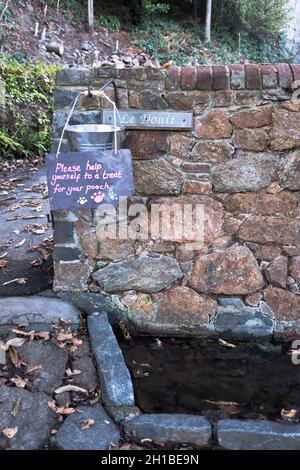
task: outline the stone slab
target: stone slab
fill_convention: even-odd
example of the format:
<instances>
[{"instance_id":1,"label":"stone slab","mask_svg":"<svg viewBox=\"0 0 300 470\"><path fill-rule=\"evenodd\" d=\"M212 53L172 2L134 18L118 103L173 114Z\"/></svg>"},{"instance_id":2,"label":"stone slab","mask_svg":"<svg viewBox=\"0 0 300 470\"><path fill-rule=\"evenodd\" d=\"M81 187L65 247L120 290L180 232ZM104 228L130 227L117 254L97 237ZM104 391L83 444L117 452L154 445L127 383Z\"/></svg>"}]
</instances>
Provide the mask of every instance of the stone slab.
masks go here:
<instances>
[{"instance_id":1,"label":"stone slab","mask_svg":"<svg viewBox=\"0 0 300 470\"><path fill-rule=\"evenodd\" d=\"M133 387L130 374L127 368L120 348L111 326L108 320L107 314L96 314L88 317L88 328L91 340L91 346L97 362L103 401L106 406L115 405L135 405Z\"/></svg>"},{"instance_id":2,"label":"stone slab","mask_svg":"<svg viewBox=\"0 0 300 470\"><path fill-rule=\"evenodd\" d=\"M26 390L18 388L2 386L0 389L0 449L21 450L36 450L41 448L50 436L51 429L54 423L54 412L48 406L49 397L43 393L31 393ZM3 431L8 428L17 428L18 428L16 435L10 440L3 435ZM16 416L11 413L18 399L20 402L19 411Z\"/></svg>"},{"instance_id":3,"label":"stone slab","mask_svg":"<svg viewBox=\"0 0 300 470\"><path fill-rule=\"evenodd\" d=\"M300 450L300 425L290 424L284 424L268 421L245 420L247 421L226 419L219 421L217 428L218 443L222 448L230 450Z\"/></svg>"},{"instance_id":4,"label":"stone slab","mask_svg":"<svg viewBox=\"0 0 300 470\"><path fill-rule=\"evenodd\" d=\"M77 329L79 325L80 315L79 310L70 303L57 299L39 296L30 296L28 297L8 297L0 298L0 331L8 331L13 327L20 324L29 324L31 330L49 330L53 324L57 323L60 317L72 323L68 324L72 329Z\"/></svg>"},{"instance_id":5,"label":"stone slab","mask_svg":"<svg viewBox=\"0 0 300 470\"><path fill-rule=\"evenodd\" d=\"M118 445L120 437L119 431L117 427L109 417L103 408L99 403L93 406L79 406L80 413L75 413L67 417L66 419L53 440L54 446L62 450L104 450L108 448L110 444ZM82 425L89 420L93 420L94 422L88 429L81 429Z\"/></svg>"},{"instance_id":6,"label":"stone slab","mask_svg":"<svg viewBox=\"0 0 300 470\"><path fill-rule=\"evenodd\" d=\"M144 414L123 424L124 429L135 436L139 440L148 438L152 440L164 442L169 442L181 444L189 444L199 448L208 447L212 433L211 425L205 417L182 414Z\"/></svg>"}]
</instances>

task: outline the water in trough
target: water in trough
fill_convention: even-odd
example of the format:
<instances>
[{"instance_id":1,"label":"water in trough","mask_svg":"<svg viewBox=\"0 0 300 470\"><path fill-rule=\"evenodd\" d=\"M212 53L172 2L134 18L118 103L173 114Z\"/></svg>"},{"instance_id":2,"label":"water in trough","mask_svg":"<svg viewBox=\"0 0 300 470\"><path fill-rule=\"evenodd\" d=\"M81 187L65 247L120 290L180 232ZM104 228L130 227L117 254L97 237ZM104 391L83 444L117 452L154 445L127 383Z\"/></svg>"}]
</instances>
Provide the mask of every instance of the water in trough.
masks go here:
<instances>
[{"instance_id":1,"label":"water in trough","mask_svg":"<svg viewBox=\"0 0 300 470\"><path fill-rule=\"evenodd\" d=\"M280 420L284 419L285 410L300 410L300 367L292 363L290 352L291 345L287 343L227 342L215 340L168 338L161 338L134 336L126 340L119 336L120 344L127 365L132 375L137 403L144 413L189 413L205 415L210 418L222 418L229 417Z\"/></svg>"}]
</instances>

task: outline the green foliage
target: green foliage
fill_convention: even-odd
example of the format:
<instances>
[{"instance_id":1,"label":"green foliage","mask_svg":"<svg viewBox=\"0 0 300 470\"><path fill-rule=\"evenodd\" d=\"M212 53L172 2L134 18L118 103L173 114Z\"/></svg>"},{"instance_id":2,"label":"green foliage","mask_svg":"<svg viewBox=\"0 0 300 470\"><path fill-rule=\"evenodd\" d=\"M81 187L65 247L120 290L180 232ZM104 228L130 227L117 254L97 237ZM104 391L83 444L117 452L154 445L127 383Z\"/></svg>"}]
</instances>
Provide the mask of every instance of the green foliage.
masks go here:
<instances>
[{"instance_id":1,"label":"green foliage","mask_svg":"<svg viewBox=\"0 0 300 470\"><path fill-rule=\"evenodd\" d=\"M291 60L285 46L285 36L282 34L276 37L269 35L254 35L246 32L240 34L234 31L230 31L226 28L219 27L213 31L213 35L211 46L205 45L203 30L203 25L200 25L199 32L195 32L191 24L187 23L184 27L177 23L164 19L153 18L142 23L140 27L134 30L134 35L133 44L142 49L150 54L162 64L171 60L174 65L195 64L215 64L222 63L227 64L234 63L238 63L246 59L251 62L286 62Z\"/></svg>"},{"instance_id":2,"label":"green foliage","mask_svg":"<svg viewBox=\"0 0 300 470\"><path fill-rule=\"evenodd\" d=\"M152 0L143 0L142 3L142 7L147 15L161 14L165 14L169 12L170 9L170 5L166 3L162 3Z\"/></svg>"},{"instance_id":3,"label":"green foliage","mask_svg":"<svg viewBox=\"0 0 300 470\"><path fill-rule=\"evenodd\" d=\"M284 29L288 22L289 18L288 0L214 0L213 5L213 20L215 28L221 27L233 31L240 31L255 34L277 35Z\"/></svg>"},{"instance_id":4,"label":"green foliage","mask_svg":"<svg viewBox=\"0 0 300 470\"><path fill-rule=\"evenodd\" d=\"M287 0L251 0L251 2L244 0L239 0L240 21L243 28L247 31L254 31L257 33L261 33L275 35L281 32L287 24L288 20Z\"/></svg>"},{"instance_id":5,"label":"green foliage","mask_svg":"<svg viewBox=\"0 0 300 470\"><path fill-rule=\"evenodd\" d=\"M121 25L120 20L115 16L111 15L108 15L104 16L100 16L100 17L95 23L95 27L97 27L97 23L98 24L105 27L110 31L118 31L121 29Z\"/></svg>"},{"instance_id":6,"label":"green foliage","mask_svg":"<svg viewBox=\"0 0 300 470\"><path fill-rule=\"evenodd\" d=\"M10 117L7 121L3 118L2 127L0 133L0 159L18 158L34 156L40 156L49 150L51 139L51 132L50 130L53 107L53 91L54 83L57 67L52 65L21 63L11 58L1 57L0 62L0 78L5 84L5 101L0 108L1 116L7 113Z\"/></svg>"}]
</instances>

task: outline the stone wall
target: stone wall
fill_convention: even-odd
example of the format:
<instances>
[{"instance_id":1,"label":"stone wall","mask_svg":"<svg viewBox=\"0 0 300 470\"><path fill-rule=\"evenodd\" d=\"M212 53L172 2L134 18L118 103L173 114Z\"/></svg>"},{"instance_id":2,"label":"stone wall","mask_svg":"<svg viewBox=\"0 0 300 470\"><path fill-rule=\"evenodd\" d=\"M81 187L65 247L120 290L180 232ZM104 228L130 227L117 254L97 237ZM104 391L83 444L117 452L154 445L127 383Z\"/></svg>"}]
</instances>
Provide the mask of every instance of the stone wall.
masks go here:
<instances>
[{"instance_id":1,"label":"stone wall","mask_svg":"<svg viewBox=\"0 0 300 470\"><path fill-rule=\"evenodd\" d=\"M300 149L300 116L299 103L292 99L292 82L300 79L300 65L248 65L156 68L117 69L66 69L58 73L53 124L53 151L56 145L71 103L79 90L92 83L95 88L111 77L115 77L122 108L192 111L194 116L193 130L188 131L127 130L124 145L132 150L136 193L132 201L143 203L148 209L154 203L202 204L205 213L204 244L151 238L147 240L108 240L99 238L97 211L55 212L55 290L81 292L89 290L100 305L108 311L115 310L145 331L185 332L227 335L231 337L254 336L265 337L300 330ZM73 123L101 122L100 101L83 98L73 118Z\"/></svg>"}]
</instances>

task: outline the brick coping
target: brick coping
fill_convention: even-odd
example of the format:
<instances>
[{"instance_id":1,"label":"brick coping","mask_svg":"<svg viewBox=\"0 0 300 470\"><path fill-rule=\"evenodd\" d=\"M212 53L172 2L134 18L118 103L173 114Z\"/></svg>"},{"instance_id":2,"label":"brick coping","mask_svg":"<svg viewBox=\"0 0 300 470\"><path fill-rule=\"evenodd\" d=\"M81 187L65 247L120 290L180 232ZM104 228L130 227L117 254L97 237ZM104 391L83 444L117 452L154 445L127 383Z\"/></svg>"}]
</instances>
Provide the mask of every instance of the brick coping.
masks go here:
<instances>
[{"instance_id":1,"label":"brick coping","mask_svg":"<svg viewBox=\"0 0 300 470\"><path fill-rule=\"evenodd\" d=\"M166 80L165 86L166 90L176 90L180 89L185 91L200 90L206 91L239 90L243 89L250 90L255 90L280 88L290 90L297 87L293 86L293 82L300 80L300 64L294 64L281 63L277 64L250 64L183 66L172 66L166 69L162 68L144 67L136 67L120 69L113 67L102 67L90 69L86 68L66 68L58 72L56 85L61 86L76 85L91 79L110 77L117 78L123 80ZM75 76L78 72L78 78Z\"/></svg>"}]
</instances>

